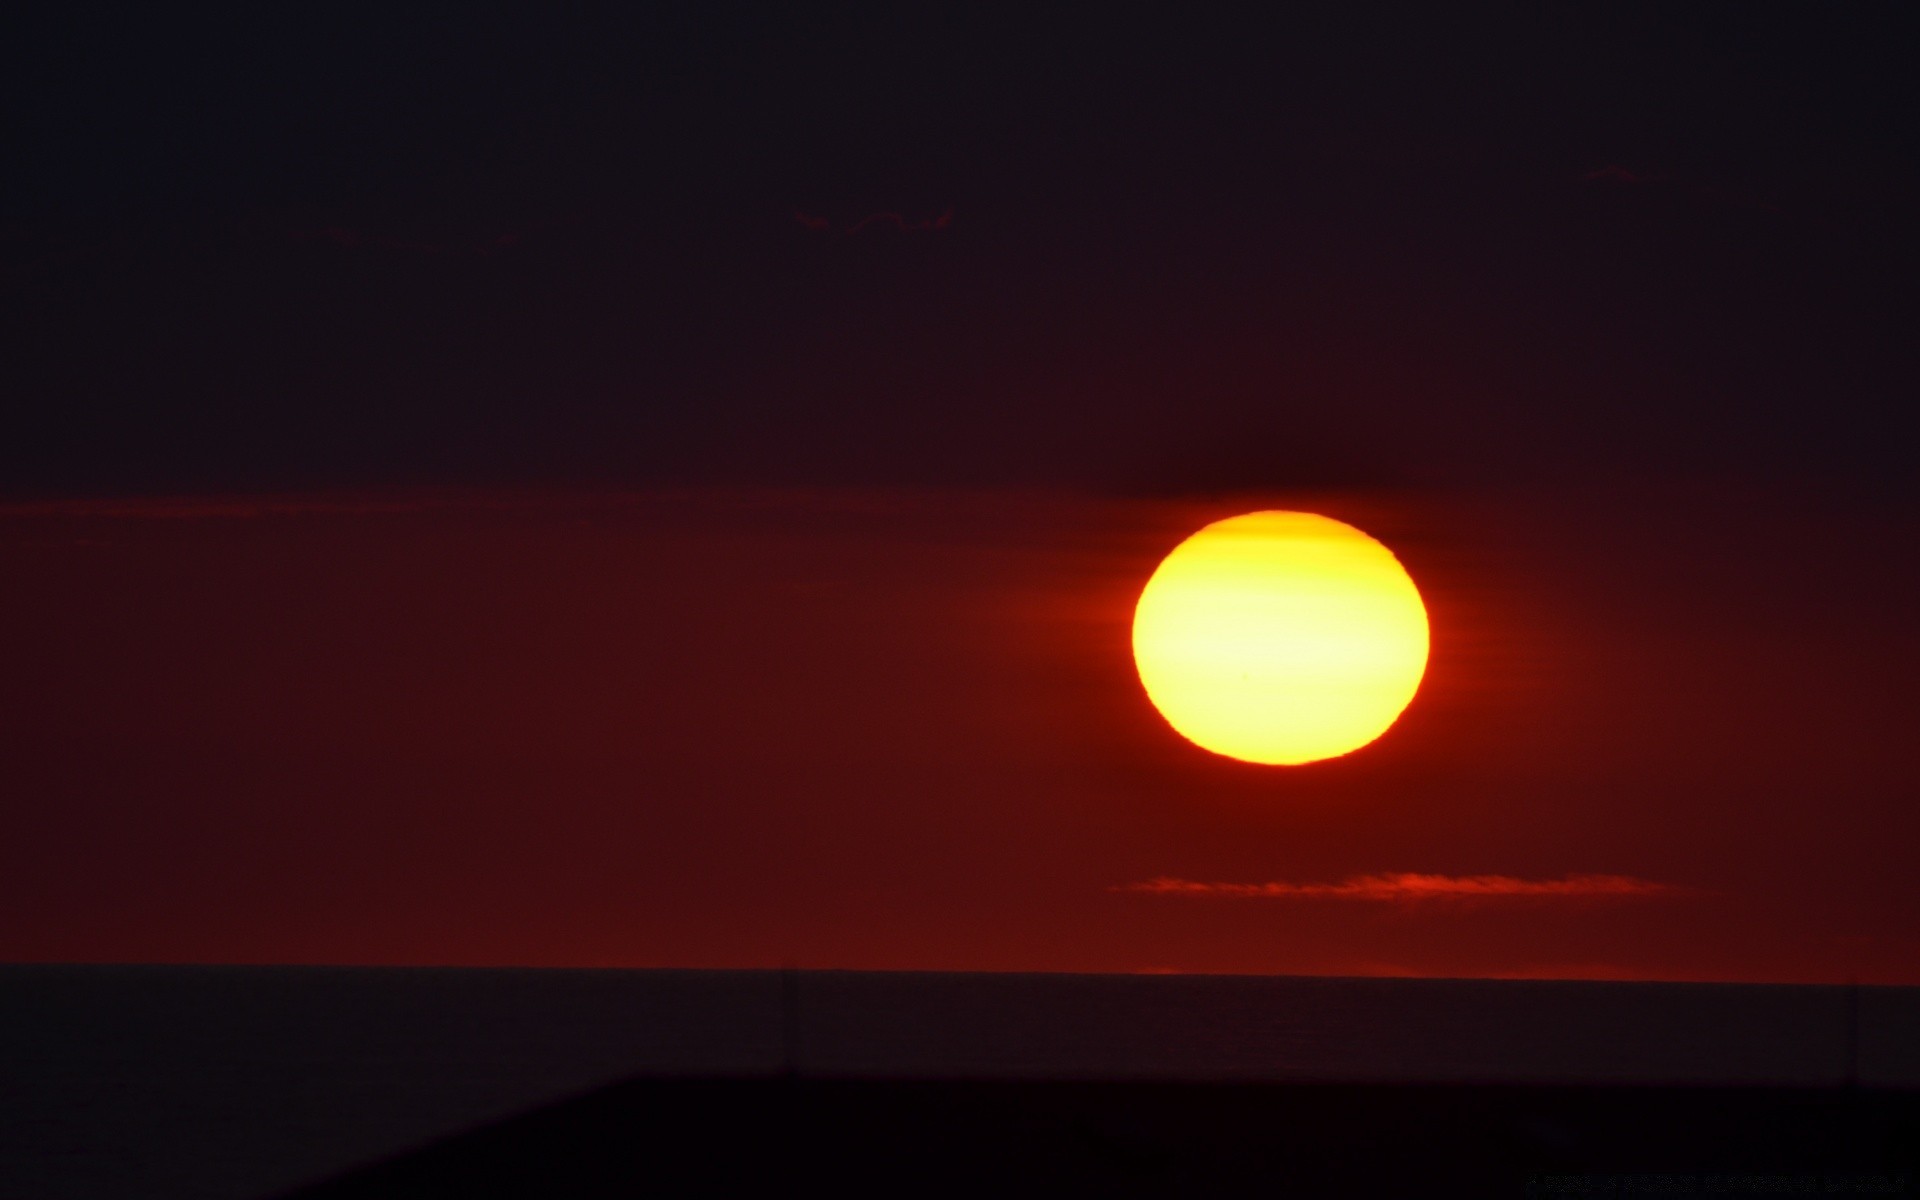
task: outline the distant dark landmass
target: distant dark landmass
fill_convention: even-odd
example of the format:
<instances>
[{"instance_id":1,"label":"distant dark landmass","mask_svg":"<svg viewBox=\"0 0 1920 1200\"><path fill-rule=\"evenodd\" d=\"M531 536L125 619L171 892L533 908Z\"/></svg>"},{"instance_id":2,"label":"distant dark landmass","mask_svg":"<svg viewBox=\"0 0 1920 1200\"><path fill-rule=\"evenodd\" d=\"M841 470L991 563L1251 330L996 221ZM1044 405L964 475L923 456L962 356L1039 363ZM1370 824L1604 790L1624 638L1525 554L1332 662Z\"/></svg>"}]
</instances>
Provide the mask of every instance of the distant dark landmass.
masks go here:
<instances>
[{"instance_id":1,"label":"distant dark landmass","mask_svg":"<svg viewBox=\"0 0 1920 1200\"><path fill-rule=\"evenodd\" d=\"M1740 1173L1867 1190L1912 1168L1920 1078L1920 989L1519 981L817 972L356 968L0 966L0 1196L235 1200L313 1186L317 1195L626 1195L648 1181L673 1191L776 1186L812 1174L924 1192L1013 1174L1107 1190L1212 1191L1235 1183L1282 1184L1298 1195L1451 1194L1449 1180L1518 1196L1529 1178L1573 1195L1571 1176L1690 1173L1701 1192Z\"/></svg>"}]
</instances>

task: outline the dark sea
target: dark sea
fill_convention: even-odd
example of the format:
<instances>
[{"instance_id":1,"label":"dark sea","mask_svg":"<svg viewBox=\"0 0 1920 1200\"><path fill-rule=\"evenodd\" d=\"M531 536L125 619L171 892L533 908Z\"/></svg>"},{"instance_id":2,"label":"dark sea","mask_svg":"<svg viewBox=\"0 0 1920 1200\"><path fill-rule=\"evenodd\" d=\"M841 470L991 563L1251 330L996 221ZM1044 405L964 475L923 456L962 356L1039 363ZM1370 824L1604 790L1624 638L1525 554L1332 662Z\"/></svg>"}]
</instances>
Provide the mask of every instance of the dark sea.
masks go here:
<instances>
[{"instance_id":1,"label":"dark sea","mask_svg":"<svg viewBox=\"0 0 1920 1200\"><path fill-rule=\"evenodd\" d=\"M1907 1089L1920 1088L1920 989L1596 982L827 972L0 965L0 1198L253 1198L305 1184L628 1078L1036 1081L1040 1080L1376 1084L1535 1084Z\"/></svg>"}]
</instances>

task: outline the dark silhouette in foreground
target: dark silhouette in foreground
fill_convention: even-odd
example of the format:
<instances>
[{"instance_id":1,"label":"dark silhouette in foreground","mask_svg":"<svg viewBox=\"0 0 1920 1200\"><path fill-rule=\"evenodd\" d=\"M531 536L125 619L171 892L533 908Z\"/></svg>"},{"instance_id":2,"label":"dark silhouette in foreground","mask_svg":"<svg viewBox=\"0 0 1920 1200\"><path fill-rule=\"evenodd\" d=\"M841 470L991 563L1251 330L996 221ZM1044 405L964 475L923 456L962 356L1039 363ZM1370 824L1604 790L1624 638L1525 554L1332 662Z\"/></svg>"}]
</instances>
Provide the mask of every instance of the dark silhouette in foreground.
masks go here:
<instances>
[{"instance_id":1,"label":"dark silhouette in foreground","mask_svg":"<svg viewBox=\"0 0 1920 1200\"><path fill-rule=\"evenodd\" d=\"M804 1184L825 1185L840 1194L992 1194L991 1190L1057 1188L1064 1194L1259 1195L1295 1197L1694 1194L1913 1194L1920 1132L1920 1092L1909 1090L1697 1087L1404 1086L1123 1082L946 1082L789 1078L632 1080L295 1193L302 1200L369 1200L376 1197L579 1197L767 1193Z\"/></svg>"}]
</instances>

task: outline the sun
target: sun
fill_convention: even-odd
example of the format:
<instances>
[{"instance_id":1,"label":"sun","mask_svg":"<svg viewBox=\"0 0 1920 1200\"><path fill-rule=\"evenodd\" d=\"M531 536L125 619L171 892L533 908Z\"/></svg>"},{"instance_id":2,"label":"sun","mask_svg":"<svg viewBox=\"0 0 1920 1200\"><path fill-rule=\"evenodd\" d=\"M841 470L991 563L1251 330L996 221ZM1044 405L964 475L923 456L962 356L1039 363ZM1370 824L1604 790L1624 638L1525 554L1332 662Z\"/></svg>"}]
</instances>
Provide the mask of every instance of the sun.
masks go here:
<instances>
[{"instance_id":1,"label":"sun","mask_svg":"<svg viewBox=\"0 0 1920 1200\"><path fill-rule=\"evenodd\" d=\"M1429 630L1424 604L1410 575L1387 547L1353 526L1311 513L1262 510L1212 523L1185 540L1162 561L1140 594L1133 623L1133 650L1142 683L1153 704L1178 733L1211 752L1257 764L1294 765L1345 755L1381 737L1411 701L1423 676L1429 653Z\"/></svg>"}]
</instances>

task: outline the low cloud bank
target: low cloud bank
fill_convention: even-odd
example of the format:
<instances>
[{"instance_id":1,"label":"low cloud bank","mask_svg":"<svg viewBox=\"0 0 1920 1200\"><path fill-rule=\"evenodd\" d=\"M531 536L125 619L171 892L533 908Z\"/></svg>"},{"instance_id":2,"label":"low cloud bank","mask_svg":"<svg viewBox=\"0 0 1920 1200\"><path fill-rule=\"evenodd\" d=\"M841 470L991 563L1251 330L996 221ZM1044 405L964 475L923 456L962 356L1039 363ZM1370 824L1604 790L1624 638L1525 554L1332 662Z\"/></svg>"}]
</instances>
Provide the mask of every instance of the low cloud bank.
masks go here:
<instances>
[{"instance_id":1,"label":"low cloud bank","mask_svg":"<svg viewBox=\"0 0 1920 1200\"><path fill-rule=\"evenodd\" d=\"M1300 882L1278 881L1255 883L1203 882L1165 876L1115 887L1114 891L1162 895L1270 899L1322 899L1379 902L1407 902L1443 899L1555 898L1584 897L1638 897L1673 894L1682 890L1672 885L1624 875L1596 874L1571 875L1556 879L1531 879L1502 875L1450 875L1402 872L1352 876L1340 882Z\"/></svg>"}]
</instances>

